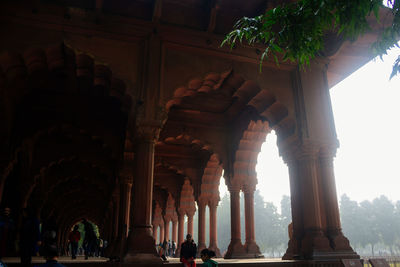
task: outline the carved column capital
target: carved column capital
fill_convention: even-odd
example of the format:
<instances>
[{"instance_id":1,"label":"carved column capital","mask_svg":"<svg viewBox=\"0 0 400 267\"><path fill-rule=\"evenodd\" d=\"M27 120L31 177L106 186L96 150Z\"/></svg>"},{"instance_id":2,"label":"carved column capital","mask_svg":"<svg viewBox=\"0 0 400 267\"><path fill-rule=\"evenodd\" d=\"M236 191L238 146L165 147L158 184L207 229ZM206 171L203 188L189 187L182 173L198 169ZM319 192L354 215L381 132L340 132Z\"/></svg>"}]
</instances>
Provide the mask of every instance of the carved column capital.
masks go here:
<instances>
[{"instance_id":1,"label":"carved column capital","mask_svg":"<svg viewBox=\"0 0 400 267\"><path fill-rule=\"evenodd\" d=\"M253 182L253 180L245 183L243 186L243 192L246 193L253 193L256 189L256 178Z\"/></svg>"},{"instance_id":2,"label":"carved column capital","mask_svg":"<svg viewBox=\"0 0 400 267\"><path fill-rule=\"evenodd\" d=\"M202 207L206 205L207 203L207 199L205 197L201 196L198 198L198 199L197 203L199 207Z\"/></svg>"},{"instance_id":3,"label":"carved column capital","mask_svg":"<svg viewBox=\"0 0 400 267\"><path fill-rule=\"evenodd\" d=\"M240 192L241 188L242 190L242 184L238 182L240 181L235 180L233 181L229 181L231 182L227 183L228 190L231 192Z\"/></svg>"},{"instance_id":4,"label":"carved column capital","mask_svg":"<svg viewBox=\"0 0 400 267\"><path fill-rule=\"evenodd\" d=\"M154 141L158 140L159 135L160 131L167 119L167 113L164 107L160 106L156 107L156 109L146 110L146 105L140 105L137 110L137 114L135 122L135 139L138 139L142 141Z\"/></svg>"},{"instance_id":5,"label":"carved column capital","mask_svg":"<svg viewBox=\"0 0 400 267\"><path fill-rule=\"evenodd\" d=\"M319 157L331 157L335 155L339 143L337 139L329 143L323 143L308 139L304 139L302 140L297 137L292 137L294 138L289 138L283 142L279 143L279 152L286 164L288 164L293 161L297 160L301 160L313 158L315 159Z\"/></svg>"}]
</instances>

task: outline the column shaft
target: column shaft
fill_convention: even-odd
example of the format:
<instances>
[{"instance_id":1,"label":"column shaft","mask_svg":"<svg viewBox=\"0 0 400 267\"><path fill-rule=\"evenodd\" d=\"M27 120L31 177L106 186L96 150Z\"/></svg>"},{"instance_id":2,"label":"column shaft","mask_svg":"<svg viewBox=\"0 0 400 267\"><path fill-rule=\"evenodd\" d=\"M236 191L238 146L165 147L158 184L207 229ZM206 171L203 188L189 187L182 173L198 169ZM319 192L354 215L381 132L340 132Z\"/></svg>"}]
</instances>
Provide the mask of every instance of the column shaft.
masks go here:
<instances>
[{"instance_id":1,"label":"column shaft","mask_svg":"<svg viewBox=\"0 0 400 267\"><path fill-rule=\"evenodd\" d=\"M152 209L153 180L154 160L154 155L155 141L151 138L143 138L136 142L135 149L135 177L134 196L133 208L135 215L133 218L133 228L128 239L128 250L124 260L126 262L143 262L143 260L150 262L160 262L160 258L158 256L154 245L154 241L152 233L152 227L151 223Z\"/></svg>"},{"instance_id":2,"label":"column shaft","mask_svg":"<svg viewBox=\"0 0 400 267\"><path fill-rule=\"evenodd\" d=\"M236 188L234 189L230 189L231 203L231 241L228 247L228 249L225 255L225 258L241 258L246 257L246 253L244 247L241 242L240 216L240 190Z\"/></svg>"},{"instance_id":3,"label":"column shaft","mask_svg":"<svg viewBox=\"0 0 400 267\"><path fill-rule=\"evenodd\" d=\"M210 214L209 222L210 228L209 237L210 243L210 247L217 247L217 206L216 204L213 204L209 206Z\"/></svg>"},{"instance_id":4,"label":"column shaft","mask_svg":"<svg viewBox=\"0 0 400 267\"><path fill-rule=\"evenodd\" d=\"M328 238L330 239L331 245L335 250L341 251L342 254L346 250L348 254L355 254L349 243L348 239L342 233L337 195L336 188L333 166L333 156L324 155L320 159L320 171L322 178L322 183L326 217L327 229Z\"/></svg>"},{"instance_id":5,"label":"column shaft","mask_svg":"<svg viewBox=\"0 0 400 267\"><path fill-rule=\"evenodd\" d=\"M155 241L155 244L157 244L157 240L158 230L158 225L156 226L153 225L153 237Z\"/></svg>"},{"instance_id":6,"label":"column shaft","mask_svg":"<svg viewBox=\"0 0 400 267\"><path fill-rule=\"evenodd\" d=\"M198 250L200 251L205 248L206 248L205 239L205 211L206 207L204 203L203 202L199 202L198 205L198 246Z\"/></svg>"},{"instance_id":7,"label":"column shaft","mask_svg":"<svg viewBox=\"0 0 400 267\"><path fill-rule=\"evenodd\" d=\"M249 257L262 257L262 254L257 244L256 245L255 234L254 209L254 197L255 185L253 185L245 188L244 199L245 197L245 217L246 233L246 237L245 248L247 253Z\"/></svg>"},{"instance_id":8,"label":"column shaft","mask_svg":"<svg viewBox=\"0 0 400 267\"><path fill-rule=\"evenodd\" d=\"M246 243L251 243L255 242L254 220L254 191L247 191L249 192L245 192L244 196L245 200L245 215L246 235Z\"/></svg>"},{"instance_id":9,"label":"column shaft","mask_svg":"<svg viewBox=\"0 0 400 267\"><path fill-rule=\"evenodd\" d=\"M184 215L186 215L182 212L180 212L178 216L178 238L177 245L176 256L179 257L180 255L181 244L183 243L184 239Z\"/></svg>"},{"instance_id":10,"label":"column shaft","mask_svg":"<svg viewBox=\"0 0 400 267\"><path fill-rule=\"evenodd\" d=\"M168 241L169 239L169 227L170 221L166 219L164 223L164 230L165 228L164 233L164 240Z\"/></svg>"},{"instance_id":11,"label":"column shaft","mask_svg":"<svg viewBox=\"0 0 400 267\"><path fill-rule=\"evenodd\" d=\"M209 223L210 227L210 233L209 231L210 236L210 240L209 249L213 250L216 254L217 257L221 257L221 255L220 251L218 247L217 230L217 210L218 202L214 203L212 202L209 207L210 213L210 219Z\"/></svg>"},{"instance_id":12,"label":"column shaft","mask_svg":"<svg viewBox=\"0 0 400 267\"><path fill-rule=\"evenodd\" d=\"M163 223L160 227L160 243L163 243L165 239L165 226Z\"/></svg>"},{"instance_id":13,"label":"column shaft","mask_svg":"<svg viewBox=\"0 0 400 267\"><path fill-rule=\"evenodd\" d=\"M187 233L191 235L193 237L194 228L193 227L193 218L194 214L188 214L188 218Z\"/></svg>"},{"instance_id":14,"label":"column shaft","mask_svg":"<svg viewBox=\"0 0 400 267\"><path fill-rule=\"evenodd\" d=\"M173 221L172 231L172 235L171 239L177 243L177 233L178 221L176 220Z\"/></svg>"}]
</instances>

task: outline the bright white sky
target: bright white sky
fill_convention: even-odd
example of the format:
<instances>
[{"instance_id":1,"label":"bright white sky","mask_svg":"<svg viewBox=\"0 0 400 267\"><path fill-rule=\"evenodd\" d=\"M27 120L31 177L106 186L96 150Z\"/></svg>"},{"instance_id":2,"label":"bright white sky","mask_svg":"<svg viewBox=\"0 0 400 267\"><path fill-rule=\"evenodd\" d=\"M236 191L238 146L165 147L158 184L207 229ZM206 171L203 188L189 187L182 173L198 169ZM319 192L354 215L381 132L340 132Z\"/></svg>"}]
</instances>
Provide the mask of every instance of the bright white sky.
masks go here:
<instances>
[{"instance_id":1,"label":"bright white sky","mask_svg":"<svg viewBox=\"0 0 400 267\"><path fill-rule=\"evenodd\" d=\"M394 60L400 55L400 49L390 51L388 56L384 56L384 63L379 59L370 62L337 85L330 90L338 138L341 144L334 162L338 201L341 195L345 193L353 200L360 202L364 200L372 200L381 195L385 195L394 202L400 199L400 76L394 77L389 83L389 77ZM261 191L265 201L273 202L278 208L283 194L290 195L288 172L287 167L279 156L274 132L271 132L263 145L257 163L258 184L257 188ZM222 179L220 189L222 195L227 191Z\"/></svg>"}]
</instances>

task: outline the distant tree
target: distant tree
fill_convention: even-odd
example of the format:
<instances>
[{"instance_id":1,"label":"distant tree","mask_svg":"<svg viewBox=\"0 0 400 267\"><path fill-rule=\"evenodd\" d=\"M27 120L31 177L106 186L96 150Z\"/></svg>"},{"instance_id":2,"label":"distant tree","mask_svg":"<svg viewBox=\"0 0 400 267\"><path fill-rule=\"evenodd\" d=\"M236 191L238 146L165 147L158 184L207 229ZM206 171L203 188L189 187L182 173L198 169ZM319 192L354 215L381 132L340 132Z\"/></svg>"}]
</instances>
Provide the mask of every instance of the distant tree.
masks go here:
<instances>
[{"instance_id":1,"label":"distant tree","mask_svg":"<svg viewBox=\"0 0 400 267\"><path fill-rule=\"evenodd\" d=\"M398 226L400 221L396 220L396 216L395 207L391 201L387 197L382 195L378 198L374 199L372 203L373 213L375 213L376 223L378 230L380 236L384 244L389 247L392 256L393 254L393 248L395 244L395 241L398 237Z\"/></svg>"},{"instance_id":2,"label":"distant tree","mask_svg":"<svg viewBox=\"0 0 400 267\"><path fill-rule=\"evenodd\" d=\"M291 205L291 201L289 196L285 195L283 195L280 203L281 205L281 211L280 222L282 231L281 238L281 242L285 245L287 245L289 239L288 232L288 225L292 222Z\"/></svg>"},{"instance_id":3,"label":"distant tree","mask_svg":"<svg viewBox=\"0 0 400 267\"><path fill-rule=\"evenodd\" d=\"M371 202L369 201L364 201L360 203L360 218L362 218L362 224L360 224L361 235L362 245L365 247L368 243L371 247L371 253L373 257L375 254L374 248L381 240L377 219L377 215Z\"/></svg>"},{"instance_id":4,"label":"distant tree","mask_svg":"<svg viewBox=\"0 0 400 267\"><path fill-rule=\"evenodd\" d=\"M283 227L287 227L291 222L292 221L291 206L291 201L289 196L285 195L283 195L280 203L281 205L281 217L282 225Z\"/></svg>"},{"instance_id":5,"label":"distant tree","mask_svg":"<svg viewBox=\"0 0 400 267\"><path fill-rule=\"evenodd\" d=\"M362 222L363 218L361 216L361 211L359 206L357 202L352 200L345 194L341 196L340 205L340 212L342 227L344 233L346 237L347 237L354 248L361 245L363 248L365 245L363 241Z\"/></svg>"}]
</instances>

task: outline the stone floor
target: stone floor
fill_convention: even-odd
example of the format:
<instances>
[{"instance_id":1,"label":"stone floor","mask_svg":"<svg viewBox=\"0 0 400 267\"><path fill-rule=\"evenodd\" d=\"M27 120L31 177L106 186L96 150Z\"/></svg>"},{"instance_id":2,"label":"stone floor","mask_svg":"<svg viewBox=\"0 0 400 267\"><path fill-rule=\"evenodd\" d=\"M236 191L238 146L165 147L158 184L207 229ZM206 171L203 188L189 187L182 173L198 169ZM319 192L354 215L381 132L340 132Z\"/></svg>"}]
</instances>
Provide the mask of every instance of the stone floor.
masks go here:
<instances>
[{"instance_id":1,"label":"stone floor","mask_svg":"<svg viewBox=\"0 0 400 267\"><path fill-rule=\"evenodd\" d=\"M340 262L321 262L295 261L284 261L280 259L274 258L250 259L225 259L219 258L215 259L219 264L219 266L230 267L246 266L263 267L263 266L270 267L291 267L322 266L337 267L341 266ZM85 260L83 256L78 256L77 259L73 260L69 257L63 256L59 258L59 262L67 266L81 267L96 267L94 266L110 267L151 266L148 264L128 264L112 262L108 262L108 258L89 258L89 260ZM177 258L169 258L167 262L161 263L155 266L166 266L170 267L177 266L181 267L182 265ZM3 258L3 261L10 267L19 265L19 258ZM34 256L32 262L38 265L45 262L44 258ZM201 259L196 259L197 266L201 266Z\"/></svg>"}]
</instances>

